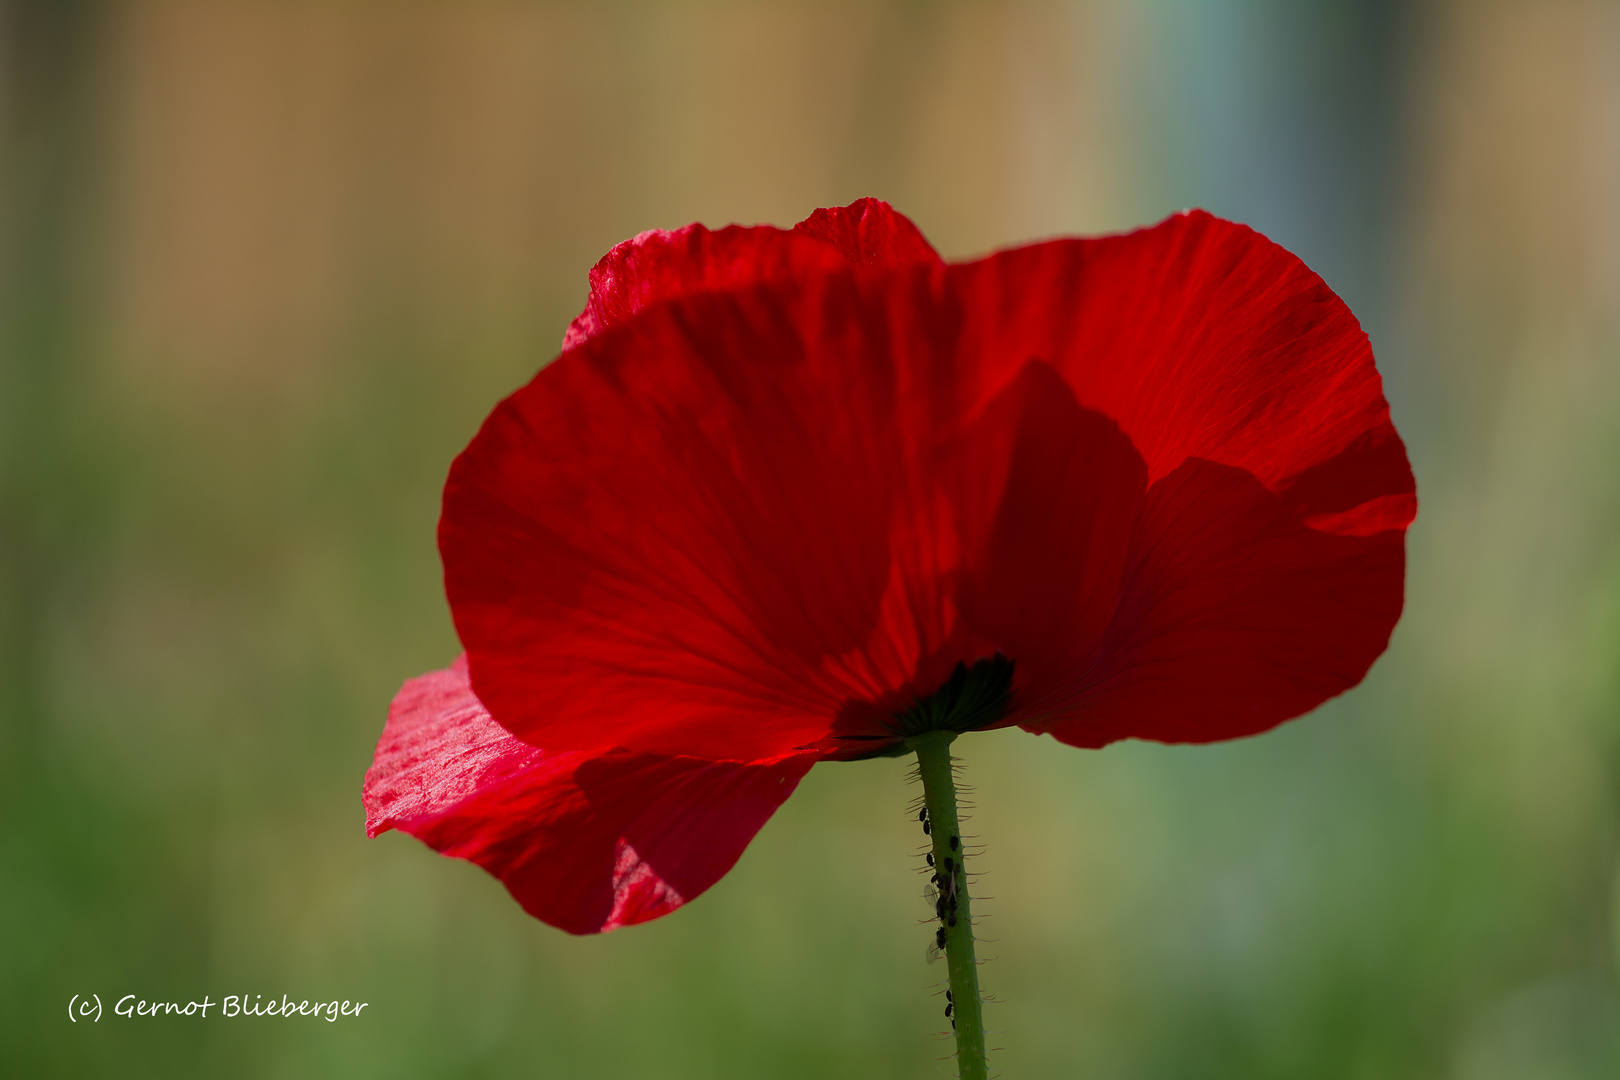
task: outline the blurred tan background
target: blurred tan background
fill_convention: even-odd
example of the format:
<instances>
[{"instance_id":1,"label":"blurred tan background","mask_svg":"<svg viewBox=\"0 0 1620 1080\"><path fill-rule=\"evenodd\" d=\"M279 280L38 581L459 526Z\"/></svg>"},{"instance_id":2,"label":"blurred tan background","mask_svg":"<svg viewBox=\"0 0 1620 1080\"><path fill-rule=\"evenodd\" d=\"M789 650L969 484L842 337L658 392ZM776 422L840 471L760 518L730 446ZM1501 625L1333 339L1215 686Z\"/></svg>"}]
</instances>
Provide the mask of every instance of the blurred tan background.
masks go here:
<instances>
[{"instance_id":1,"label":"blurred tan background","mask_svg":"<svg viewBox=\"0 0 1620 1080\"><path fill-rule=\"evenodd\" d=\"M1365 686L1269 736L1211 748L1126 745L1088 754L1011 731L963 740L986 854L989 1019L1005 1076L1135 1080L1600 1080L1620 1073L1620 4L1555 0L1147 0L1081 3L622 3L4 0L0 5L0 1021L0 1074L23 1077L933 1077L952 1074L938 1016L899 762L819 765L727 879L668 920L583 940L527 920L492 879L397 835L366 841L358 790L390 696L402 680L455 655L432 538L443 472L490 407L553 355L597 256L639 230L700 221L793 223L814 208L876 194L906 213L952 258L1055 234L1130 229L1192 204L1250 223L1306 258L1364 319L1420 480L1406 619ZM66 1020L73 993L186 1000L241 992L370 1000L364 1020Z\"/></svg>"}]
</instances>

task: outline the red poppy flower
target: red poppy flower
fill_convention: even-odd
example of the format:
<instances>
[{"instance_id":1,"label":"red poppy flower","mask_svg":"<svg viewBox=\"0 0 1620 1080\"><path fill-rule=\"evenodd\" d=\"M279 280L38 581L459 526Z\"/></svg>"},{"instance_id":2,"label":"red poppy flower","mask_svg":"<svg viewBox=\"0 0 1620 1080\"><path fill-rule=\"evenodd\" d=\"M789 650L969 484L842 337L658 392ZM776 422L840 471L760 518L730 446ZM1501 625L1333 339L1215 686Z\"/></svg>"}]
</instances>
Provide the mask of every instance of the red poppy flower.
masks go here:
<instances>
[{"instance_id":1,"label":"red poppy flower","mask_svg":"<svg viewBox=\"0 0 1620 1080\"><path fill-rule=\"evenodd\" d=\"M1402 607L1405 528L1416 513L1414 482L1363 333L1347 307L1298 259L1247 228L1193 210L1129 235L1039 243L959 265L943 263L911 223L882 203L866 199L794 227L650 232L616 247L592 270L590 302L569 329L563 355L497 408L450 470L439 534L452 613L469 662L408 682L394 703L365 791L371 834L395 826L492 871L533 915L579 933L663 915L715 882L814 761L884 754L921 729L1020 726L1086 748L1128 737L1199 743L1261 732L1356 684L1384 648Z\"/></svg>"}]
</instances>

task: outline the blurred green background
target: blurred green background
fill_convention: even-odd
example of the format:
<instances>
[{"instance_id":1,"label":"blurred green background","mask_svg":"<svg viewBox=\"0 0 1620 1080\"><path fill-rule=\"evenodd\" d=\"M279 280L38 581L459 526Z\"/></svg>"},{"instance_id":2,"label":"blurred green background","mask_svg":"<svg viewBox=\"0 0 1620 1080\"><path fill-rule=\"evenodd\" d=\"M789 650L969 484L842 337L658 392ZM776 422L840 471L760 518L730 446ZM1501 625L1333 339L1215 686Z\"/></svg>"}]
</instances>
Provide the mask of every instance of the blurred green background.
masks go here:
<instances>
[{"instance_id":1,"label":"blurred green background","mask_svg":"<svg viewBox=\"0 0 1620 1080\"><path fill-rule=\"evenodd\" d=\"M723 882L668 920L579 940L527 919L493 879L396 834L367 841L358 790L392 692L456 653L433 544L439 484L486 411L551 356L600 253L646 227L794 220L869 193L891 200L953 258L1057 233L1123 230L1192 204L1251 223L1301 255L1347 299L1370 331L1421 485L1405 621L1364 686L1261 739L1194 749L1130 743L1091 754L1011 731L963 740L985 854L988 1017L1005 1076L1154 1080L1595 1080L1620 1075L1620 11L1612 2L1147 0L1082 3L463 3L0 0L0 1074L10 1077L936 1077L954 1075L940 1031L901 762L819 765ZM362 1020L67 1020L72 994L187 999L240 992L370 1000Z\"/></svg>"}]
</instances>

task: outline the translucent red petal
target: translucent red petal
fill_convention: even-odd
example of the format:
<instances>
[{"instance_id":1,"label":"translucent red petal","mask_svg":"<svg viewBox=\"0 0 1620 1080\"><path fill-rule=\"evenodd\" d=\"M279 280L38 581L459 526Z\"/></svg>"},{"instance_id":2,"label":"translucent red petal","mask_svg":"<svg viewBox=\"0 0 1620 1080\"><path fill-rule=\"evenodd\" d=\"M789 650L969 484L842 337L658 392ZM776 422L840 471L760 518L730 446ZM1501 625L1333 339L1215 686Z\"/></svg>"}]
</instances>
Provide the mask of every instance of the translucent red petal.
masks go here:
<instances>
[{"instance_id":1,"label":"translucent red petal","mask_svg":"<svg viewBox=\"0 0 1620 1080\"><path fill-rule=\"evenodd\" d=\"M589 271L590 293L585 310L569 325L562 346L567 350L654 303L700 292L737 288L769 281L789 280L811 273L854 266L874 267L939 262L939 256L910 221L879 200L863 199L846 207L818 210L790 231L767 226L731 226L715 231L696 223L674 231L650 230L617 245Z\"/></svg>"},{"instance_id":2,"label":"translucent red petal","mask_svg":"<svg viewBox=\"0 0 1620 1080\"><path fill-rule=\"evenodd\" d=\"M701 894L732 867L748 842L794 788L816 758L809 754L752 763L717 762L610 751L598 753L550 753L519 741L492 720L469 686L464 658L451 668L408 680L395 699L363 791L370 836L395 827L417 837L441 853L474 861L499 879L530 914L572 933L592 933L657 918Z\"/></svg>"},{"instance_id":3,"label":"translucent red petal","mask_svg":"<svg viewBox=\"0 0 1620 1080\"><path fill-rule=\"evenodd\" d=\"M938 686L956 663L1003 651L1017 662L1012 721L1088 746L1127 736L1199 741L1263 730L1356 683L1383 648L1402 604L1405 527L1415 509L1412 478L1385 404L1367 340L1347 308L1296 258L1244 227L1193 212L1126 236L1042 244L951 267L909 256L886 264L716 278L615 315L499 407L451 471L440 534L450 600L478 693L505 727L540 745L753 761L809 747L833 755L861 753L885 739L892 714ZM857 226L839 244L865 243Z\"/></svg>"}]
</instances>

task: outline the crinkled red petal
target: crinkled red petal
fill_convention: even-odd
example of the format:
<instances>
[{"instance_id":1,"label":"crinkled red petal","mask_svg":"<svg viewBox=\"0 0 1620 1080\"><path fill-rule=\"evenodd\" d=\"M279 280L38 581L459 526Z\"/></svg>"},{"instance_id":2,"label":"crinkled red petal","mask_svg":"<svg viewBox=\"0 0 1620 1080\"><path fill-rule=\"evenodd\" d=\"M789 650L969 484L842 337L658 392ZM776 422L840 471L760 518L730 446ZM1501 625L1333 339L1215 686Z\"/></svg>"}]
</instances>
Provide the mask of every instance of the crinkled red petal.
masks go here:
<instances>
[{"instance_id":1,"label":"crinkled red petal","mask_svg":"<svg viewBox=\"0 0 1620 1080\"><path fill-rule=\"evenodd\" d=\"M409 679L394 700L363 791L370 836L397 827L444 854L474 861L502 881L528 913L576 935L609 930L659 917L701 894L732 867L751 838L795 788L816 757L803 754L759 762L719 762L636 754L624 751L550 753L517 740L490 717L468 684L464 657L449 669Z\"/></svg>"},{"instance_id":2,"label":"crinkled red petal","mask_svg":"<svg viewBox=\"0 0 1620 1080\"><path fill-rule=\"evenodd\" d=\"M877 267L939 262L939 256L910 221L882 201L867 198L845 207L818 210L790 231L768 226L731 226L714 231L696 223L674 231L651 230L617 245L589 271L590 293L585 310L569 325L562 345L565 350L626 319L650 304L704 291L732 289L853 266Z\"/></svg>"},{"instance_id":3,"label":"crinkled red petal","mask_svg":"<svg viewBox=\"0 0 1620 1080\"><path fill-rule=\"evenodd\" d=\"M1405 548L1400 528L1350 536L1311 528L1245 470L1192 458L1149 488L1133 541L1123 594L1099 652L1054 697L1072 703L1047 714L1021 709L1023 726L1075 745L1096 747L1126 736L1173 742L1208 742L1258 733L1302 713L1359 682L1384 648L1401 611Z\"/></svg>"},{"instance_id":4,"label":"crinkled red petal","mask_svg":"<svg viewBox=\"0 0 1620 1080\"><path fill-rule=\"evenodd\" d=\"M500 406L451 471L440 532L449 597L478 693L503 725L538 745L757 760L807 747L852 755L893 740L892 715L942 683L955 664L1002 651L1017 661L1011 721L1089 746L1120 737L1221 738L1271 726L1354 684L1382 649L1402 603L1403 531L1415 508L1412 480L1363 333L1343 304L1296 258L1245 228L1192 212L1128 236L1032 245L974 263L815 272L726 291L694 292L642 310L572 350Z\"/></svg>"},{"instance_id":5,"label":"crinkled red petal","mask_svg":"<svg viewBox=\"0 0 1620 1080\"><path fill-rule=\"evenodd\" d=\"M1194 210L1137 233L1086 241L1063 241L1010 251L964 268L963 295L976 314L967 321L1005 353L1051 358L1078 403L1115 421L1146 464L1148 482L1107 633L1095 652L1058 659L1068 675L1025 685L1014 719L1077 745L1098 746L1122 737L1202 742L1252 734L1296 716L1359 682L1386 646L1404 596L1404 530L1416 514L1415 482L1388 411L1367 338L1348 308L1299 259L1248 229Z\"/></svg>"},{"instance_id":6,"label":"crinkled red petal","mask_svg":"<svg viewBox=\"0 0 1620 1080\"><path fill-rule=\"evenodd\" d=\"M791 230L796 234L814 238L834 247L852 267L895 267L913 263L934 264L942 261L933 247L909 219L893 210L886 202L864 197L846 207L818 209Z\"/></svg>"}]
</instances>

